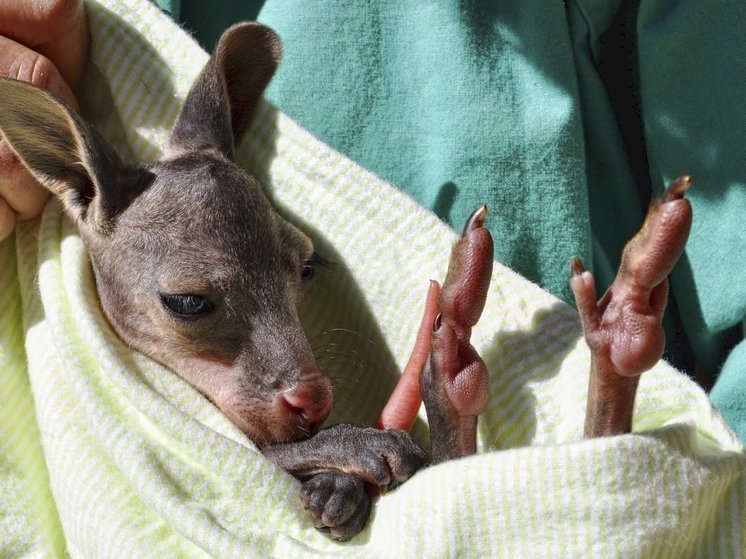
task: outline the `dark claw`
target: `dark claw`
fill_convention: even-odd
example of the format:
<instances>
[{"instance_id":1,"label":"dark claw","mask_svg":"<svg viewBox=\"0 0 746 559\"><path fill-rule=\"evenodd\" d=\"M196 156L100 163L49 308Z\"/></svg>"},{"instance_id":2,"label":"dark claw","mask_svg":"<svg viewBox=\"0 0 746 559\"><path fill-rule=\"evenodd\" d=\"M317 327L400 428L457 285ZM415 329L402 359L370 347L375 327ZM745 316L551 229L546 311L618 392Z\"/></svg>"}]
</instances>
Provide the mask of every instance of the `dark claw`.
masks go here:
<instances>
[{"instance_id":1,"label":"dark claw","mask_svg":"<svg viewBox=\"0 0 746 559\"><path fill-rule=\"evenodd\" d=\"M663 203L679 199L683 199L686 192L692 185L692 181L691 177L687 175L684 175L679 177L667 187L661 199Z\"/></svg>"},{"instance_id":2,"label":"dark claw","mask_svg":"<svg viewBox=\"0 0 746 559\"><path fill-rule=\"evenodd\" d=\"M437 333L440 329L442 324L442 315L440 312L436 317L433 324L433 333Z\"/></svg>"},{"instance_id":3,"label":"dark claw","mask_svg":"<svg viewBox=\"0 0 746 559\"><path fill-rule=\"evenodd\" d=\"M482 227L487 216L488 210L487 205L483 205L478 208L472 212L466 222L462 233L462 237L467 235L470 230L477 228Z\"/></svg>"},{"instance_id":4,"label":"dark claw","mask_svg":"<svg viewBox=\"0 0 746 559\"><path fill-rule=\"evenodd\" d=\"M572 271L572 275L575 276L582 274L586 270L580 258L577 257L573 259L571 267Z\"/></svg>"}]
</instances>

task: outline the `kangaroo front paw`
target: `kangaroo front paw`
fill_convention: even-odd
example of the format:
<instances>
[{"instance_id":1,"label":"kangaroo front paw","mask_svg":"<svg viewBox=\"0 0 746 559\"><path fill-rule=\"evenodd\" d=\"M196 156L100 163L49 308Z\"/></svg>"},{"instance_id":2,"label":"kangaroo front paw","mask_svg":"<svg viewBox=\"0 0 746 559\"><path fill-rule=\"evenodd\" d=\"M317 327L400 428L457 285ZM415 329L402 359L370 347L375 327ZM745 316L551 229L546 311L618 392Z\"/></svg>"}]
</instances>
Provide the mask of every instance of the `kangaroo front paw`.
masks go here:
<instances>
[{"instance_id":1,"label":"kangaroo front paw","mask_svg":"<svg viewBox=\"0 0 746 559\"><path fill-rule=\"evenodd\" d=\"M265 455L299 479L306 479L319 473L331 470L351 475L376 486L384 493L410 477L426 463L427 455L411 438L407 432L399 430L381 430L345 424L340 424L322 430L308 440L263 448Z\"/></svg>"},{"instance_id":2,"label":"kangaroo front paw","mask_svg":"<svg viewBox=\"0 0 746 559\"><path fill-rule=\"evenodd\" d=\"M325 465L325 469L331 469L355 476L378 487L383 492L390 490L409 478L426 463L427 457L425 453L411 438L408 432L400 430L381 430L341 424L319 432L314 438L315 442L324 447L336 446L341 452Z\"/></svg>"},{"instance_id":3,"label":"kangaroo front paw","mask_svg":"<svg viewBox=\"0 0 746 559\"><path fill-rule=\"evenodd\" d=\"M371 499L366 490L363 482L359 478L340 472L329 471L319 473L304 482L301 491L301 500L314 519L314 526L320 531L330 533L333 538L342 541L347 541L361 531L368 519L371 509Z\"/></svg>"}]
</instances>

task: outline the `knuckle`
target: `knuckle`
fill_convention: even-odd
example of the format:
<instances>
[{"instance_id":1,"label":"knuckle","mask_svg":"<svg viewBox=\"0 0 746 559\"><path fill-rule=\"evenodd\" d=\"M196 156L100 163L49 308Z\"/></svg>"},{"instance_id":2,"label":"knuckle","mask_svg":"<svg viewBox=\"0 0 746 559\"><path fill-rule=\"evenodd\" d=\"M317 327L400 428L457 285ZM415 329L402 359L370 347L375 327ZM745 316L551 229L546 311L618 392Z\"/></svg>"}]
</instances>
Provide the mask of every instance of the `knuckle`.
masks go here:
<instances>
[{"instance_id":1,"label":"knuckle","mask_svg":"<svg viewBox=\"0 0 746 559\"><path fill-rule=\"evenodd\" d=\"M0 240L3 240L10 236L15 227L16 221L16 214L4 200L0 194Z\"/></svg>"},{"instance_id":2,"label":"knuckle","mask_svg":"<svg viewBox=\"0 0 746 559\"><path fill-rule=\"evenodd\" d=\"M34 51L27 50L12 63L9 68L7 77L26 82L48 90L58 94L62 86L62 78L56 66L46 57Z\"/></svg>"},{"instance_id":3,"label":"knuckle","mask_svg":"<svg viewBox=\"0 0 746 559\"><path fill-rule=\"evenodd\" d=\"M389 484L391 479L389 469L384 458L380 455L371 453L364 456L361 461L363 469L378 486L384 486Z\"/></svg>"},{"instance_id":4,"label":"knuckle","mask_svg":"<svg viewBox=\"0 0 746 559\"><path fill-rule=\"evenodd\" d=\"M337 485L337 491L347 494L355 494L363 488L363 484L361 480L353 476L347 475L341 475L336 479Z\"/></svg>"},{"instance_id":5,"label":"knuckle","mask_svg":"<svg viewBox=\"0 0 746 559\"><path fill-rule=\"evenodd\" d=\"M413 443L413 447L404 455L405 459L403 462L405 468L412 473L420 469L427 461L427 455L420 447Z\"/></svg>"},{"instance_id":6,"label":"knuckle","mask_svg":"<svg viewBox=\"0 0 746 559\"><path fill-rule=\"evenodd\" d=\"M387 448L393 451L404 450L409 448L411 440L409 435L406 431L400 430L392 430L394 429L383 432L386 434L385 445Z\"/></svg>"},{"instance_id":7,"label":"knuckle","mask_svg":"<svg viewBox=\"0 0 746 559\"><path fill-rule=\"evenodd\" d=\"M10 185L14 185L20 183L28 185L30 180L26 180L28 173L13 149L0 132L0 195L9 194ZM31 200L38 197L32 192L24 192L24 199ZM31 182L36 185L36 181L32 179ZM42 202L47 199L44 196Z\"/></svg>"},{"instance_id":8,"label":"knuckle","mask_svg":"<svg viewBox=\"0 0 746 559\"><path fill-rule=\"evenodd\" d=\"M316 491L319 485L317 478L312 478L302 484L300 494L302 501L307 505L311 495Z\"/></svg>"},{"instance_id":9,"label":"knuckle","mask_svg":"<svg viewBox=\"0 0 746 559\"><path fill-rule=\"evenodd\" d=\"M59 89L59 81L61 81L61 77L55 65L47 58L41 55L33 56L30 68L30 82L35 85L54 92Z\"/></svg>"},{"instance_id":10,"label":"knuckle","mask_svg":"<svg viewBox=\"0 0 746 559\"><path fill-rule=\"evenodd\" d=\"M82 0L41 0L36 3L36 17L39 23L51 30L58 30L61 32L68 30L81 16L82 4Z\"/></svg>"},{"instance_id":11,"label":"knuckle","mask_svg":"<svg viewBox=\"0 0 746 559\"><path fill-rule=\"evenodd\" d=\"M5 139L0 133L0 176L11 176L19 167L20 163L15 153Z\"/></svg>"},{"instance_id":12,"label":"knuckle","mask_svg":"<svg viewBox=\"0 0 746 559\"><path fill-rule=\"evenodd\" d=\"M400 429L392 430L392 434L398 443L406 446L411 440L410 436L408 432Z\"/></svg>"}]
</instances>

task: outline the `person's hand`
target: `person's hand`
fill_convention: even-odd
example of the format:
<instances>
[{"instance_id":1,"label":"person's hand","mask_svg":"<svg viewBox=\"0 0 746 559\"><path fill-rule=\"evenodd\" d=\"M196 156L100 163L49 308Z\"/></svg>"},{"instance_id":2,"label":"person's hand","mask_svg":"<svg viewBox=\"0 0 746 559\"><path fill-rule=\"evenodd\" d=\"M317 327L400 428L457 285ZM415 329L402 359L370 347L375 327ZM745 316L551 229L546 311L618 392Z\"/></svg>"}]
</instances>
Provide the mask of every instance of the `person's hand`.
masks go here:
<instances>
[{"instance_id":1,"label":"person's hand","mask_svg":"<svg viewBox=\"0 0 746 559\"><path fill-rule=\"evenodd\" d=\"M71 89L81 80L86 64L90 39L85 12L82 0L1 0L0 5L0 77L16 79L28 82L51 91L77 110L78 106ZM48 197L48 192L26 171L0 134L0 241L9 236L15 227L16 221L35 217L41 212Z\"/></svg>"},{"instance_id":2,"label":"person's hand","mask_svg":"<svg viewBox=\"0 0 746 559\"><path fill-rule=\"evenodd\" d=\"M398 382L383 409L378 419L377 425L378 429L398 429L410 431L415 421L422 402L422 397L420 391L420 378L430 355L431 334L436 317L439 311L438 304L440 293L440 284L436 281L431 280L426 296L423 314L412 352Z\"/></svg>"}]
</instances>

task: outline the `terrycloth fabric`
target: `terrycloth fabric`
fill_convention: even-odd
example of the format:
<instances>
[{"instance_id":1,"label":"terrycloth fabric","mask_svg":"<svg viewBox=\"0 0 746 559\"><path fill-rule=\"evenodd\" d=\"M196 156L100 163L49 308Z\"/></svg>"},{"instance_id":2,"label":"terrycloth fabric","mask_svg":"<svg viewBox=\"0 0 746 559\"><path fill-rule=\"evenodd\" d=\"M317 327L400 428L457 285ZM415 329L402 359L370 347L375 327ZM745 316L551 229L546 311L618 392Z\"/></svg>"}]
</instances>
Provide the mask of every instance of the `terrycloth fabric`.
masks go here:
<instances>
[{"instance_id":1,"label":"terrycloth fabric","mask_svg":"<svg viewBox=\"0 0 746 559\"><path fill-rule=\"evenodd\" d=\"M743 439L746 435L746 346L742 343L746 301L746 239L741 224L746 208L746 111L742 110L746 72L746 3L693 0L505 0L360 2L356 0L247 0L241 3L210 0L164 0L208 48L229 22L255 15L279 32L286 45L286 60L268 93L268 99L321 139L409 194L456 228L477 204L487 203L493 210L487 222L495 236L495 258L570 303L566 262L579 255L595 273L600 294L613 279L623 246L641 223L648 200L680 173L693 174L695 184L688 196L694 207L693 229L685 254L672 275L671 302L666 313L667 359L693 375L697 364L710 383L721 373L711 396ZM728 355L739 341L740 351Z\"/></svg>"},{"instance_id":2,"label":"terrycloth fabric","mask_svg":"<svg viewBox=\"0 0 746 559\"><path fill-rule=\"evenodd\" d=\"M490 369L493 398L479 426L479 455L429 468L377 502L368 528L349 543L337 544L314 530L298 498L299 483L269 462L207 400L173 374L124 346L110 330L98 307L93 279L81 240L53 202L38 222L19 225L15 237L0 244L0 556L5 557L309 557L327 555L343 557L734 557L742 555L746 539L746 485L743 448L698 387L663 362L642 377L632 435L588 441L581 440L590 359L573 310L503 266L496 265L484 317L473 336ZM239 152L242 162L259 177L282 212L311 234L323 255L339 264L334 270L321 272L303 316L322 363L334 378L336 403L332 421L373 422L410 350L429 278L442 278L455 234L415 202L317 140L267 103ZM146 1L104 0L89 5L95 67L83 86L82 103L86 114L125 157L153 158L163 144L180 104L207 56L174 25ZM414 432L423 441L426 429L421 421Z\"/></svg>"}]
</instances>

